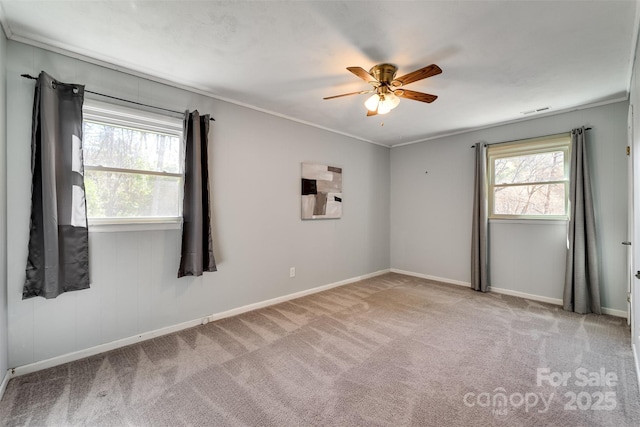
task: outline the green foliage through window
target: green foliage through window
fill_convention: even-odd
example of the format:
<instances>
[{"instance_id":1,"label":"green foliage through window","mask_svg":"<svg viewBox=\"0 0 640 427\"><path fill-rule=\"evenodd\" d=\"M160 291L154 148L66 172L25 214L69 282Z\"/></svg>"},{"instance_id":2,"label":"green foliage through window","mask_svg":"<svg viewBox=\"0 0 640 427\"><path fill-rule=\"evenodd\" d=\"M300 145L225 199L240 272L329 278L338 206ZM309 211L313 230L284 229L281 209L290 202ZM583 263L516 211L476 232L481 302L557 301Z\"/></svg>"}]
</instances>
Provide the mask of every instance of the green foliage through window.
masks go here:
<instances>
[{"instance_id":1,"label":"green foliage through window","mask_svg":"<svg viewBox=\"0 0 640 427\"><path fill-rule=\"evenodd\" d=\"M83 135L83 152L85 168L85 187L89 219L160 218L175 218L181 215L181 199L182 183L181 166L182 162L181 139L181 124L176 120L171 120L163 126L161 121L153 114L153 120L149 120L150 114L145 114L137 117L128 110L124 114L122 107L115 107L111 110L102 104L101 108L92 109L88 107L85 116Z\"/></svg>"}]
</instances>

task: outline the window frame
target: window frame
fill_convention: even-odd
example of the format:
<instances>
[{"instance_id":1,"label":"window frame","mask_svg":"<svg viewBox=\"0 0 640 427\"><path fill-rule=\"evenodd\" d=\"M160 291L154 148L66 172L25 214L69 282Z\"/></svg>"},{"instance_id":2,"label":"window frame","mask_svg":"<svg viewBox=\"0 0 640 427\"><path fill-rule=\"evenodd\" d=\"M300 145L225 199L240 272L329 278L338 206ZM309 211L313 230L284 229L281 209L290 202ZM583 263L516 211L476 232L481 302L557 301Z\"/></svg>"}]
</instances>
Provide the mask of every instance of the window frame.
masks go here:
<instances>
[{"instance_id":1,"label":"window frame","mask_svg":"<svg viewBox=\"0 0 640 427\"><path fill-rule=\"evenodd\" d=\"M179 163L179 173L172 172L121 168L98 165L83 165L84 171L112 172L139 175L145 175L178 178L179 196L178 216L152 217L108 217L104 218L86 217L91 231L122 231L168 229L177 229L181 227L182 221L182 207L184 180L184 156L183 119L170 116L127 107L117 104L103 102L92 99L85 99L83 105L83 131L85 121L92 123L138 130L148 132L164 134L178 137L180 142Z\"/></svg>"},{"instance_id":2,"label":"window frame","mask_svg":"<svg viewBox=\"0 0 640 427\"><path fill-rule=\"evenodd\" d=\"M569 202L570 178L571 134L567 133L553 135L491 145L487 146L487 189L488 219L495 220L556 221L560 220L565 221L569 220L570 210ZM538 184L564 184L564 196L565 214L561 215L498 214L494 212L494 196L496 187L520 187ZM495 184L494 168L496 159L538 154L557 151L563 151L564 179L558 180L539 181L513 184Z\"/></svg>"}]
</instances>

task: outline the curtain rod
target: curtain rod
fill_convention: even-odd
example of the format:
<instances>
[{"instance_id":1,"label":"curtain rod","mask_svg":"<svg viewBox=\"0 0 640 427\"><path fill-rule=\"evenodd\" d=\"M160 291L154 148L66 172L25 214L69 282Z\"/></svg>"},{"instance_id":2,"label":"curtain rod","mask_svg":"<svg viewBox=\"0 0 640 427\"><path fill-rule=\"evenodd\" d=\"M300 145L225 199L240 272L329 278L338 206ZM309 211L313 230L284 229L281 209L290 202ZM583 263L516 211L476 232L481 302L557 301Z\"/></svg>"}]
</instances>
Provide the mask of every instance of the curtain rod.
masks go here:
<instances>
[{"instance_id":1,"label":"curtain rod","mask_svg":"<svg viewBox=\"0 0 640 427\"><path fill-rule=\"evenodd\" d=\"M519 141L523 141L528 139L532 139L545 138L558 135L562 135L564 133L554 133L556 134L551 134L539 136L538 137L528 138L520 140L516 140L500 142L496 143L489 144L485 144L485 146L489 146L498 145L504 144L515 143ZM584 129L586 130L590 130L593 128L589 127ZM472 144L471 148L475 148L477 146Z\"/></svg>"},{"instance_id":2,"label":"curtain rod","mask_svg":"<svg viewBox=\"0 0 640 427\"><path fill-rule=\"evenodd\" d=\"M116 97L92 91L85 89L85 92L112 99L125 102L134 104L146 107L165 111L177 114L184 115L184 112L181 112L173 110L146 104L138 102ZM34 80L36 80L39 78L26 74L21 74L21 77ZM210 117L210 121L215 121L214 117Z\"/></svg>"}]
</instances>

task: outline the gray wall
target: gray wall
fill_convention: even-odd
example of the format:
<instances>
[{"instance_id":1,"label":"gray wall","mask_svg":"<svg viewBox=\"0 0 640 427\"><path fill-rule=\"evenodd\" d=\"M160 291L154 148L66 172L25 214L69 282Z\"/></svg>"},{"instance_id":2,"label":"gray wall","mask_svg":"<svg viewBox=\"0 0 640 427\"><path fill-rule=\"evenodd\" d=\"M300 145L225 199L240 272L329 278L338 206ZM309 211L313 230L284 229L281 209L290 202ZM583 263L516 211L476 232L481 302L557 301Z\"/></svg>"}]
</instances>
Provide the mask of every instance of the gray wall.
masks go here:
<instances>
[{"instance_id":1,"label":"gray wall","mask_svg":"<svg viewBox=\"0 0 640 427\"><path fill-rule=\"evenodd\" d=\"M4 33L0 28L0 170L3 170L0 174L0 377L1 379L8 367L8 349L7 336L8 332L7 321L7 294L6 253L7 249L6 238L6 180L7 176L4 172L6 169L6 69L6 51L7 41Z\"/></svg>"},{"instance_id":2,"label":"gray wall","mask_svg":"<svg viewBox=\"0 0 640 427\"><path fill-rule=\"evenodd\" d=\"M597 226L601 250L602 302L604 307L626 311L626 254L621 242L626 239L627 221L627 116L628 102L613 104L519 122L391 149L391 268L463 283L470 281L470 253L472 194L474 167L474 151L470 147L478 141L490 143L528 138L564 132L583 125L594 127L589 133ZM553 299L562 298L566 241L566 226L564 222L527 222L503 221L490 223L491 283L493 287Z\"/></svg>"},{"instance_id":3,"label":"gray wall","mask_svg":"<svg viewBox=\"0 0 640 427\"><path fill-rule=\"evenodd\" d=\"M7 56L8 121L7 174L12 178L8 192L8 245L9 367L23 365L254 303L375 272L389 268L389 149L377 146L182 90L156 83L15 42L8 41ZM212 114L216 119L211 132L210 166L211 170L214 242L219 271L196 278L176 279L180 236L178 230L90 233L91 289L64 294L53 300L38 298L21 301L27 250L30 201L30 124L34 82L18 77L23 73L38 74L41 69L64 81L83 83L91 90L180 111L189 108ZM336 165L344 168L344 207L342 220L300 221L300 163L306 161ZM296 267L297 277L289 279L289 267Z\"/></svg>"}]
</instances>

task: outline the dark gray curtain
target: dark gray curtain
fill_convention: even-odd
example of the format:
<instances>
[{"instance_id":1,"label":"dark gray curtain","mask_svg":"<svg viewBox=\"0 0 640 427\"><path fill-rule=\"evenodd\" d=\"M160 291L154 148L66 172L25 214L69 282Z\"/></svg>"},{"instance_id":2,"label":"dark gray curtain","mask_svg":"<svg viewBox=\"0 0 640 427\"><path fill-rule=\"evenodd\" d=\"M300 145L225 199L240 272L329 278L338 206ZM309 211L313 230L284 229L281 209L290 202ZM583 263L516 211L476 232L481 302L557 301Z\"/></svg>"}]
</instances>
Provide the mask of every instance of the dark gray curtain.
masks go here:
<instances>
[{"instance_id":1,"label":"dark gray curtain","mask_svg":"<svg viewBox=\"0 0 640 427\"><path fill-rule=\"evenodd\" d=\"M487 292L489 285L488 250L488 218L487 195L486 172L486 147L484 143L477 143L475 147L475 171L474 194L473 210L472 233L471 268L471 288L478 291Z\"/></svg>"},{"instance_id":2,"label":"dark gray curtain","mask_svg":"<svg viewBox=\"0 0 640 427\"><path fill-rule=\"evenodd\" d=\"M570 189L569 199L570 207L570 218L568 228L568 245L566 261L566 269L563 302L564 309L578 313L594 313L601 314L600 297L599 272L594 212L584 127L571 131Z\"/></svg>"},{"instance_id":3,"label":"dark gray curtain","mask_svg":"<svg viewBox=\"0 0 640 427\"><path fill-rule=\"evenodd\" d=\"M88 239L82 153L82 110L84 87L80 85L60 83L42 71L37 80L34 99L32 123L32 157L31 161L32 183L32 198L29 249L26 271L26 280L23 290L23 299L39 296L54 298L64 292L88 288L90 284L89 273Z\"/></svg>"},{"instance_id":4,"label":"dark gray curtain","mask_svg":"<svg viewBox=\"0 0 640 427\"><path fill-rule=\"evenodd\" d=\"M178 272L178 277L189 276L201 276L204 271L217 271L213 250L210 214L209 180L208 175L208 135L210 119L209 115L200 116L198 111L186 112L184 121L185 153L185 172L183 214L182 247L180 265Z\"/></svg>"}]
</instances>

